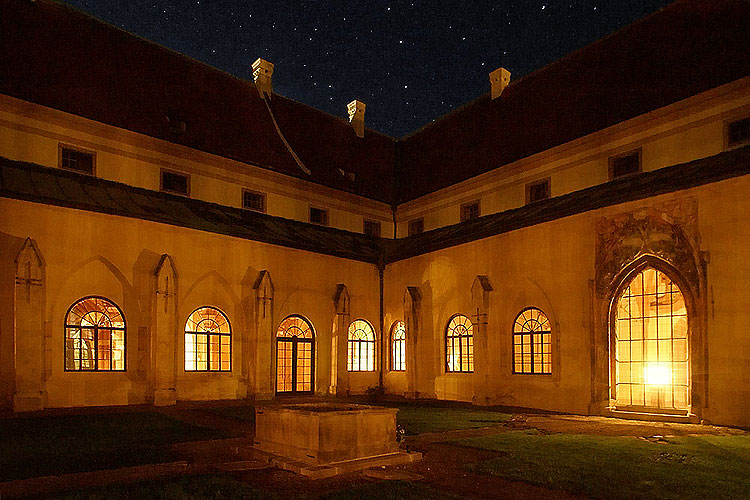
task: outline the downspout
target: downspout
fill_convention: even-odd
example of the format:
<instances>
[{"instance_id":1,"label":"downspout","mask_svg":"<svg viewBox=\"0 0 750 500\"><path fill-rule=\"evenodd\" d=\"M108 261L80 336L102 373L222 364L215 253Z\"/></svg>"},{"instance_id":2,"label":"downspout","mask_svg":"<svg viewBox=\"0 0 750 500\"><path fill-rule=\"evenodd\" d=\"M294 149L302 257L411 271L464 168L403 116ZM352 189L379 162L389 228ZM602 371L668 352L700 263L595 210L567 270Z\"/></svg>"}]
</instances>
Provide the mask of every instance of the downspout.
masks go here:
<instances>
[{"instance_id":1,"label":"downspout","mask_svg":"<svg viewBox=\"0 0 750 500\"><path fill-rule=\"evenodd\" d=\"M384 279L385 261L383 257L381 257L377 265L379 278L379 285L380 333L381 331L380 340L380 359L379 382L379 387L384 390L384 376L383 376L385 368L385 344L384 340L386 335L384 329Z\"/></svg>"}]
</instances>

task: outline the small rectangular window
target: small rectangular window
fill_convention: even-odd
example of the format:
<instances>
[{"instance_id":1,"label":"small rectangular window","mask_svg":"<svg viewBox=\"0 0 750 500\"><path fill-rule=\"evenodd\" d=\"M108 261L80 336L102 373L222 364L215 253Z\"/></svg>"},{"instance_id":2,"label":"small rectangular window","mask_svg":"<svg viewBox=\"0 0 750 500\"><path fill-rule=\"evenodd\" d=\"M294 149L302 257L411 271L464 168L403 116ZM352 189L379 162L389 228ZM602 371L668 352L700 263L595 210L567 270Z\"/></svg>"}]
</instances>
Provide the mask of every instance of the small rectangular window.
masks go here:
<instances>
[{"instance_id":1,"label":"small rectangular window","mask_svg":"<svg viewBox=\"0 0 750 500\"><path fill-rule=\"evenodd\" d=\"M161 190L168 192L185 195L189 195L189 176L187 175L165 170L161 170Z\"/></svg>"},{"instance_id":2,"label":"small rectangular window","mask_svg":"<svg viewBox=\"0 0 750 500\"><path fill-rule=\"evenodd\" d=\"M243 190L243 194L242 203L243 208L255 211L261 212L265 212L265 195L262 193L247 190Z\"/></svg>"},{"instance_id":3,"label":"small rectangular window","mask_svg":"<svg viewBox=\"0 0 750 500\"><path fill-rule=\"evenodd\" d=\"M364 234L371 236L377 237L381 237L381 224L380 222L364 219Z\"/></svg>"},{"instance_id":4,"label":"small rectangular window","mask_svg":"<svg viewBox=\"0 0 750 500\"><path fill-rule=\"evenodd\" d=\"M609 175L610 179L613 179L627 175L634 174L641 172L641 153L639 149L625 154L616 156L609 158Z\"/></svg>"},{"instance_id":5,"label":"small rectangular window","mask_svg":"<svg viewBox=\"0 0 750 500\"><path fill-rule=\"evenodd\" d=\"M527 204L550 198L550 178L530 183L526 185L526 200Z\"/></svg>"},{"instance_id":6,"label":"small rectangular window","mask_svg":"<svg viewBox=\"0 0 750 500\"><path fill-rule=\"evenodd\" d=\"M750 143L750 117L728 123L728 146L733 147Z\"/></svg>"},{"instance_id":7,"label":"small rectangular window","mask_svg":"<svg viewBox=\"0 0 750 500\"><path fill-rule=\"evenodd\" d=\"M66 146L60 145L59 154L59 163L61 168L81 173L85 173L90 175L94 175L94 166L95 154L92 152L84 151Z\"/></svg>"},{"instance_id":8,"label":"small rectangular window","mask_svg":"<svg viewBox=\"0 0 750 500\"><path fill-rule=\"evenodd\" d=\"M419 218L408 222L408 234L409 236L417 234L424 232L424 222L423 218Z\"/></svg>"},{"instance_id":9,"label":"small rectangular window","mask_svg":"<svg viewBox=\"0 0 750 500\"><path fill-rule=\"evenodd\" d=\"M479 200L472 202L461 205L461 222L471 219L478 218L480 215L480 204Z\"/></svg>"},{"instance_id":10,"label":"small rectangular window","mask_svg":"<svg viewBox=\"0 0 750 500\"><path fill-rule=\"evenodd\" d=\"M309 211L310 218L310 222L316 224L327 226L328 224L328 212L327 210L315 207L310 207L310 213Z\"/></svg>"}]
</instances>

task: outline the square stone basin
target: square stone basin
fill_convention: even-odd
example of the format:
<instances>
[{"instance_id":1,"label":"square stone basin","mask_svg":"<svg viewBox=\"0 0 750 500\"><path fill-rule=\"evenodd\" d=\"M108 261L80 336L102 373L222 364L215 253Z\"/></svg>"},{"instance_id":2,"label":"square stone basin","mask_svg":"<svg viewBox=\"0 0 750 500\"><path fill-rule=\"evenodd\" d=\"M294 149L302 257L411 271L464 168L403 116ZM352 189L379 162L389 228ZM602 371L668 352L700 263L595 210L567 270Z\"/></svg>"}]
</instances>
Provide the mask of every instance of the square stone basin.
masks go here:
<instances>
[{"instance_id":1,"label":"square stone basin","mask_svg":"<svg viewBox=\"0 0 750 500\"><path fill-rule=\"evenodd\" d=\"M398 445L396 441L396 415L398 409L364 405L324 402L326 403L276 404L256 407L256 427L254 443L257 449L297 460L307 464L319 465L398 452Z\"/></svg>"}]
</instances>

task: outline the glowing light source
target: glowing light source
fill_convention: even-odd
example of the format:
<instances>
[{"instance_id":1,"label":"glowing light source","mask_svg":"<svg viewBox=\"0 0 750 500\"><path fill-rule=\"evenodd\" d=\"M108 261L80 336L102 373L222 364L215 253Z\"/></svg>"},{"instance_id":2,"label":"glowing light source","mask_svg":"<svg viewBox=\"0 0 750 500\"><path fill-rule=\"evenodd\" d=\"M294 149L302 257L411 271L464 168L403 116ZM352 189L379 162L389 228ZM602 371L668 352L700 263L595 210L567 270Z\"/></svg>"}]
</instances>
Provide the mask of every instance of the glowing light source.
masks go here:
<instances>
[{"instance_id":1,"label":"glowing light source","mask_svg":"<svg viewBox=\"0 0 750 500\"><path fill-rule=\"evenodd\" d=\"M661 364L647 364L644 369L644 380L646 385L667 385L671 384L671 372L670 368Z\"/></svg>"}]
</instances>

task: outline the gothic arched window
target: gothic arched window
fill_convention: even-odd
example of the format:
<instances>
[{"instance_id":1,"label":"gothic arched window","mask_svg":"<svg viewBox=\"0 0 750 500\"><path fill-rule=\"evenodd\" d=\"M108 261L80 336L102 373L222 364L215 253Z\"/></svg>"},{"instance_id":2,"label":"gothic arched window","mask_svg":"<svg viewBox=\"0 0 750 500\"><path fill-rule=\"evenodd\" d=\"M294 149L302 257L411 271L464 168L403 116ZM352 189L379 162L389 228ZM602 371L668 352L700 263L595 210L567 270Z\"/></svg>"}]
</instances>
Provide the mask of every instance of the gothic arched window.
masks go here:
<instances>
[{"instance_id":1,"label":"gothic arched window","mask_svg":"<svg viewBox=\"0 0 750 500\"><path fill-rule=\"evenodd\" d=\"M534 307L530 307L523 310L516 318L513 329L513 347L514 351L513 364L513 373L522 374L552 374L551 353L551 336L550 323L543 311Z\"/></svg>"},{"instance_id":2,"label":"gothic arched window","mask_svg":"<svg viewBox=\"0 0 750 500\"><path fill-rule=\"evenodd\" d=\"M405 371L406 367L405 353L406 339L405 323L401 321L397 321L392 325L391 332L391 371Z\"/></svg>"},{"instance_id":3,"label":"gothic arched window","mask_svg":"<svg viewBox=\"0 0 750 500\"><path fill-rule=\"evenodd\" d=\"M449 321L446 330L446 372L473 372L474 368L473 349L473 325L468 317L458 314L452 317Z\"/></svg>"},{"instance_id":4,"label":"gothic arched window","mask_svg":"<svg viewBox=\"0 0 750 500\"><path fill-rule=\"evenodd\" d=\"M348 331L348 371L375 371L375 333L371 325L366 320L358 319L350 324Z\"/></svg>"},{"instance_id":5,"label":"gothic arched window","mask_svg":"<svg viewBox=\"0 0 750 500\"><path fill-rule=\"evenodd\" d=\"M126 370L125 359L125 350L126 328L124 319L121 311L114 303L105 298L92 296L83 298L73 304L69 309L65 318L65 371L122 371Z\"/></svg>"},{"instance_id":6,"label":"gothic arched window","mask_svg":"<svg viewBox=\"0 0 750 500\"><path fill-rule=\"evenodd\" d=\"M201 307L190 314L185 326L185 371L231 371L231 329L228 319L219 309L212 307Z\"/></svg>"}]
</instances>

